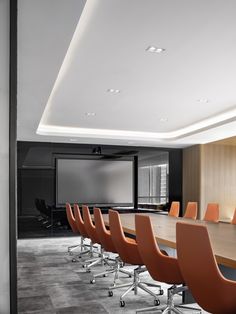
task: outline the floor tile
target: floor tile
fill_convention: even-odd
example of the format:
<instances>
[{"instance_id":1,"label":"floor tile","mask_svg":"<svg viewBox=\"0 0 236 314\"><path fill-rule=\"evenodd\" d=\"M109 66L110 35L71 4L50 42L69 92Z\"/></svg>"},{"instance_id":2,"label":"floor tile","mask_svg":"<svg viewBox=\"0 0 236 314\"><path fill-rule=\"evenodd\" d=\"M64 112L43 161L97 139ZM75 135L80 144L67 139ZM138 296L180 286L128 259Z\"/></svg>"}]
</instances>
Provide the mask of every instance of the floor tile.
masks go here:
<instances>
[{"instance_id":1,"label":"floor tile","mask_svg":"<svg viewBox=\"0 0 236 314\"><path fill-rule=\"evenodd\" d=\"M134 314L136 309L146 307L153 306L153 297L140 290L137 296L132 292L125 297L126 306L122 309L119 302L120 296L127 288L114 290L114 297L108 297L108 288L113 282L113 274L107 277L97 278L95 284L89 284L93 274L103 271L103 266L98 266L93 268L91 273L87 273L83 267L81 262L71 263L72 256L68 256L67 247L79 243L77 238L68 237L68 238L28 239L18 240L18 298L19 314L81 314L107 314L105 313L114 314ZM133 281L121 274L120 281L121 283ZM166 294L159 297L162 304L166 304ZM140 276L142 280L151 280L147 273ZM181 297L177 296L175 300L179 304L181 301ZM168 286L162 284L163 290Z\"/></svg>"},{"instance_id":2,"label":"floor tile","mask_svg":"<svg viewBox=\"0 0 236 314\"><path fill-rule=\"evenodd\" d=\"M77 307L69 307L58 309L57 309L56 313L59 314L95 314L99 313L108 314L112 312L107 312L104 307L100 304L96 302L92 303L91 302L87 303L83 302L85 303L81 303L81 305Z\"/></svg>"},{"instance_id":3,"label":"floor tile","mask_svg":"<svg viewBox=\"0 0 236 314\"><path fill-rule=\"evenodd\" d=\"M53 310L53 306L51 300L49 296L35 296L33 297L24 297L18 298L18 311L21 312L27 311L42 310Z\"/></svg>"}]
</instances>

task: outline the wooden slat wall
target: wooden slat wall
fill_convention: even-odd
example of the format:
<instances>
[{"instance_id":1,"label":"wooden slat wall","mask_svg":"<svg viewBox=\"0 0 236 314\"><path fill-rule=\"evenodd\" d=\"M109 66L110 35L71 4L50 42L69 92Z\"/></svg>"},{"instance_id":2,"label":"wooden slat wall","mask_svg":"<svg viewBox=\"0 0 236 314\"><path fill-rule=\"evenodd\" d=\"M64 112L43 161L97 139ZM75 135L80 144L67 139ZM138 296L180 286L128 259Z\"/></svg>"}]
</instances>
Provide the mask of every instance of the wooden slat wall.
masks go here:
<instances>
[{"instance_id":1,"label":"wooden slat wall","mask_svg":"<svg viewBox=\"0 0 236 314\"><path fill-rule=\"evenodd\" d=\"M188 201L197 201L199 205L199 213L198 218L202 219L206 209L207 203L215 202L220 204L220 220L230 220L236 207L236 146L230 145L207 144L205 145L198 145L187 148L183 150L183 206L185 208Z\"/></svg>"},{"instance_id":2,"label":"wooden slat wall","mask_svg":"<svg viewBox=\"0 0 236 314\"><path fill-rule=\"evenodd\" d=\"M212 202L216 202L220 204L220 217L222 220L231 218L233 214L234 209L236 206L236 146L211 144L202 145L201 172L201 208L206 208L207 203Z\"/></svg>"}]
</instances>

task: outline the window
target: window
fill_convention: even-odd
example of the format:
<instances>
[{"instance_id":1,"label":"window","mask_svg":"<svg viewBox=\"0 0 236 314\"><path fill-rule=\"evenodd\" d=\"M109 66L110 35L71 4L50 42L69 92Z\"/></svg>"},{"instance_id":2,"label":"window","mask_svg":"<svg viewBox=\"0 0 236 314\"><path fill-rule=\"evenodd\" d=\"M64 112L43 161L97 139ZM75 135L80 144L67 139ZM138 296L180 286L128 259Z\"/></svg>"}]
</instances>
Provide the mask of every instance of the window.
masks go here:
<instances>
[{"instance_id":1,"label":"window","mask_svg":"<svg viewBox=\"0 0 236 314\"><path fill-rule=\"evenodd\" d=\"M154 158L146 160L141 161L138 170L138 203L142 205L143 204L148 204L146 205L153 204L153 205L160 204L164 204L168 202L169 191L168 190L168 170L169 166L168 159L168 153L164 152L158 156L160 158Z\"/></svg>"}]
</instances>

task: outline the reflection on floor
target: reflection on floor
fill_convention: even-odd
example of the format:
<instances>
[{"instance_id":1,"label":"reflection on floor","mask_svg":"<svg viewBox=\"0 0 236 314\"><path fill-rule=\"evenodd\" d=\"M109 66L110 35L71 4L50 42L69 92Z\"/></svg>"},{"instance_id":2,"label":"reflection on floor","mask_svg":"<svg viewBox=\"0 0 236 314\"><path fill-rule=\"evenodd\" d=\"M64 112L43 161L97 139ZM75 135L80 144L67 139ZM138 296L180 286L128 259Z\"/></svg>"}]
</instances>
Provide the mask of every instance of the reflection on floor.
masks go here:
<instances>
[{"instance_id":1,"label":"reflection on floor","mask_svg":"<svg viewBox=\"0 0 236 314\"><path fill-rule=\"evenodd\" d=\"M36 216L20 216L22 217L18 217L18 238L21 239L37 238L48 237L52 237L73 236L73 234L71 230L66 224L59 226L55 224L45 223L45 220L41 221L38 220L40 219Z\"/></svg>"},{"instance_id":2,"label":"reflection on floor","mask_svg":"<svg viewBox=\"0 0 236 314\"><path fill-rule=\"evenodd\" d=\"M107 287L112 283L113 275L103 278L98 278L95 284L90 284L91 274L86 273L80 262L72 263L71 258L67 253L67 247L71 245L79 243L79 238L58 238L18 240L18 313L39 314L59 314L63 313L67 314L76 313L90 314L95 313L115 313L135 313L135 309L141 308L153 305L153 298L145 293L140 291L136 297L133 293L127 294L125 308L120 308L119 303L119 297L126 288L115 290L113 297L108 297ZM99 272L103 269L100 265L94 268L94 272ZM129 282L131 278L121 278L121 282ZM161 303L166 301L165 295L160 297ZM181 298L177 297L176 302L180 302ZM161 285L165 289L165 285ZM191 313L187 310L186 313Z\"/></svg>"}]
</instances>

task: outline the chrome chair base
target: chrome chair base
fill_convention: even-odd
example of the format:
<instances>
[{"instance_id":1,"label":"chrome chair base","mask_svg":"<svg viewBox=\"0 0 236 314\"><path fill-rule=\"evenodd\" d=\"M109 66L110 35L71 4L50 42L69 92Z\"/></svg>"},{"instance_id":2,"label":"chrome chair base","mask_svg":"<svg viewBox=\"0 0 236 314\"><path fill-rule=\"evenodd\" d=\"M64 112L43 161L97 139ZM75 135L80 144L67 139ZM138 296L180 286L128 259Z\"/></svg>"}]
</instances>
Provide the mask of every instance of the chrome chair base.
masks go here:
<instances>
[{"instance_id":1,"label":"chrome chair base","mask_svg":"<svg viewBox=\"0 0 236 314\"><path fill-rule=\"evenodd\" d=\"M139 266L133 270L133 282L130 286L130 284L126 284L115 286L114 289L129 286L129 287L120 297L120 306L123 307L125 306L125 302L123 299L130 291L134 291L134 295L138 293L138 288L141 289L149 294L154 297L154 304L159 306L160 302L157 296L163 294L163 290L162 290L160 285L146 282L141 282L140 278L139 277L140 273L147 271L145 267ZM150 286L159 288L159 293L157 294L150 290L147 286Z\"/></svg>"},{"instance_id":2,"label":"chrome chair base","mask_svg":"<svg viewBox=\"0 0 236 314\"><path fill-rule=\"evenodd\" d=\"M190 311L191 314L196 311L198 313L202 313L201 309L180 305L175 305L173 299L174 295L175 295L187 290L188 289L187 286L184 286L178 287L175 285L174 285L168 289L167 292L167 306L157 307L158 306L144 308L136 310L136 313L152 311L162 312L162 314L168 314L173 312L174 313L178 314L182 314L185 312L178 310L181 309L190 310L191 312Z\"/></svg>"},{"instance_id":3,"label":"chrome chair base","mask_svg":"<svg viewBox=\"0 0 236 314\"><path fill-rule=\"evenodd\" d=\"M89 257L92 258L96 252L96 254L101 254L95 250L98 248L94 246L90 240L90 243L88 244L84 244L85 240L81 235L81 243L78 245L73 246L68 248L68 251L70 255L74 256L72 260L72 262L79 262L81 258L82 257L87 254L89 254ZM80 247L80 251L78 254L74 255L72 251L76 249L76 248Z\"/></svg>"},{"instance_id":4,"label":"chrome chair base","mask_svg":"<svg viewBox=\"0 0 236 314\"><path fill-rule=\"evenodd\" d=\"M94 274L93 277L90 282L93 283L95 283L95 278L100 277L106 277L108 274L115 273L114 277L114 281L113 286L109 287L109 290L112 289L118 288L117 284L116 286L116 281L119 277L119 272L123 273L129 276L130 277L132 277L132 272L122 268L123 264L118 255L118 257L111 259L108 257L104 259L104 263L108 265L109 267L109 268L102 272L97 274ZM111 261L112 263L109 262Z\"/></svg>"},{"instance_id":5,"label":"chrome chair base","mask_svg":"<svg viewBox=\"0 0 236 314\"><path fill-rule=\"evenodd\" d=\"M100 251L101 252L94 252L98 254L98 257L93 258L85 261L83 267L87 269L85 270L88 272L90 272L92 267L99 264L102 265L108 265L110 267L112 266L110 262L109 264L109 260L108 256L105 256L103 248L101 246ZM92 255L94 251L92 249L91 253ZM102 274L103 276L103 273Z\"/></svg>"},{"instance_id":6,"label":"chrome chair base","mask_svg":"<svg viewBox=\"0 0 236 314\"><path fill-rule=\"evenodd\" d=\"M80 244L75 245L71 246L68 247L68 253L71 255L73 255L73 251L77 249L78 248L80 248L82 252L88 245L85 244L84 241L85 240L84 237L81 236L80 240Z\"/></svg>"},{"instance_id":7,"label":"chrome chair base","mask_svg":"<svg viewBox=\"0 0 236 314\"><path fill-rule=\"evenodd\" d=\"M70 246L68 248L68 252L71 256L72 255L74 254L72 252L78 248L82 247L81 246L80 244L76 245Z\"/></svg>"}]
</instances>

